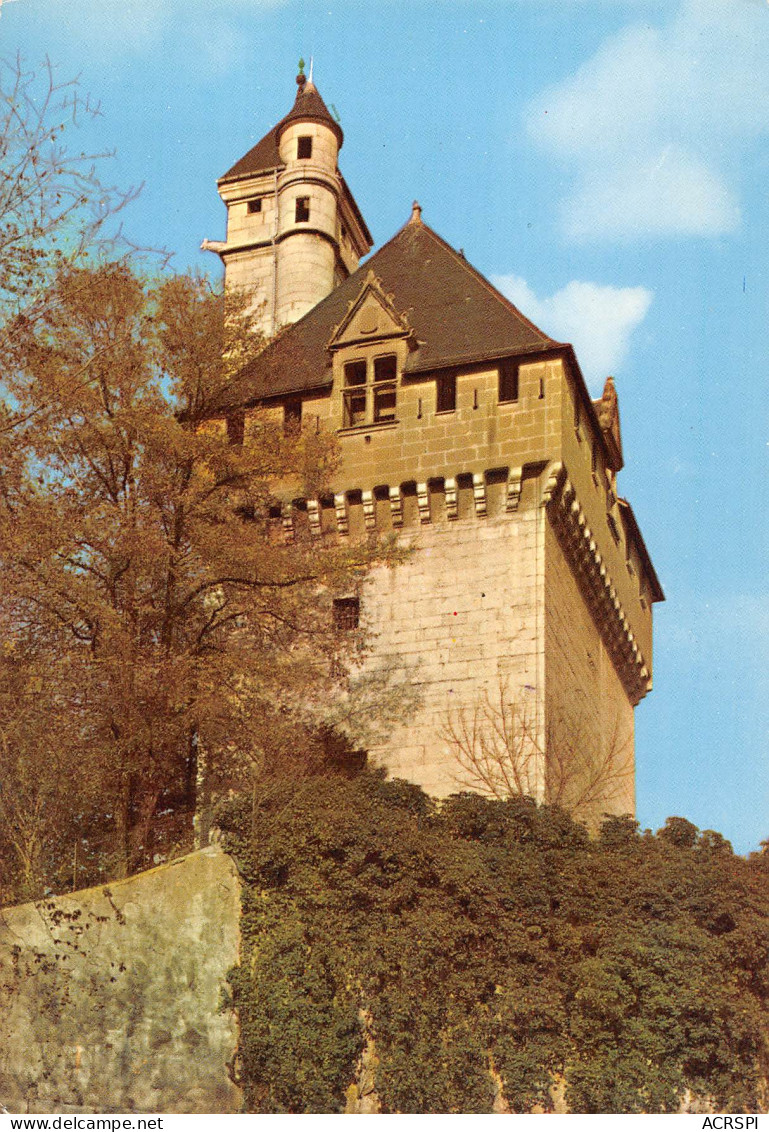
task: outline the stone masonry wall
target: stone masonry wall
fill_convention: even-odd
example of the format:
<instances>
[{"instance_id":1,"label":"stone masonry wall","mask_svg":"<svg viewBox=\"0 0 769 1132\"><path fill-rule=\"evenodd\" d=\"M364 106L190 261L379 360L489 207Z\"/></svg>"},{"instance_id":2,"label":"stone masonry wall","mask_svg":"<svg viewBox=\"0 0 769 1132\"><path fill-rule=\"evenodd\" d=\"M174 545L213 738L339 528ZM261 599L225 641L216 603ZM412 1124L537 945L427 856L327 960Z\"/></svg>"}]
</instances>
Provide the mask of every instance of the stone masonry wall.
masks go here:
<instances>
[{"instance_id":1,"label":"stone masonry wall","mask_svg":"<svg viewBox=\"0 0 769 1132\"><path fill-rule=\"evenodd\" d=\"M480 705L487 690L493 697L503 682L513 698L524 697L532 704L532 718L536 717L542 678L542 561L538 546L542 509L534 508L514 513L424 526L419 532L404 532L403 540L415 548L411 558L397 569L377 569L367 581L362 600L363 623L372 633L377 662L391 665L396 675L414 685L422 701L414 716L397 725L386 745L369 752L373 762L386 765L391 776L409 779L440 798L465 786L455 750L444 734L451 715Z\"/></svg>"},{"instance_id":2,"label":"stone masonry wall","mask_svg":"<svg viewBox=\"0 0 769 1132\"><path fill-rule=\"evenodd\" d=\"M239 886L232 860L214 846L127 880L0 911L0 1101L10 1113L144 1112L149 1113L210 1113L239 1111L240 1093L227 1071L236 1051L237 1032L234 1014L220 1010L226 974L238 960L240 903Z\"/></svg>"},{"instance_id":3,"label":"stone masonry wall","mask_svg":"<svg viewBox=\"0 0 769 1132\"><path fill-rule=\"evenodd\" d=\"M545 531L545 655L547 742L552 766L553 756L568 754L577 773L569 780L568 775L563 781L565 804L571 805L589 789L589 779L600 780L601 796L581 814L593 825L604 812L619 814L635 812L634 783L634 720L633 709L603 640L601 632L585 602L571 567L549 523Z\"/></svg>"}]
</instances>

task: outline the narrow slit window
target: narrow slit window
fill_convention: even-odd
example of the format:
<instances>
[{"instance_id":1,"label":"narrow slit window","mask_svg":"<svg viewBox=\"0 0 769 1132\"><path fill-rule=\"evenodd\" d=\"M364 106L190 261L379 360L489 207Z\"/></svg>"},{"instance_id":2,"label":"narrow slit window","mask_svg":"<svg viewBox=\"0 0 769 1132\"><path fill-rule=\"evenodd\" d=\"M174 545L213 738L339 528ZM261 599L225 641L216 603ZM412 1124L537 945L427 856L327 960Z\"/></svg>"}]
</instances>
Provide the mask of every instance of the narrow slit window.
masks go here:
<instances>
[{"instance_id":1,"label":"narrow slit window","mask_svg":"<svg viewBox=\"0 0 769 1132\"><path fill-rule=\"evenodd\" d=\"M310 197L300 197L296 199L295 220L297 222L308 222L310 219Z\"/></svg>"},{"instance_id":2,"label":"narrow slit window","mask_svg":"<svg viewBox=\"0 0 769 1132\"><path fill-rule=\"evenodd\" d=\"M500 363L498 370L498 399L501 404L518 401L519 391L519 367L517 363L508 360Z\"/></svg>"},{"instance_id":3,"label":"narrow slit window","mask_svg":"<svg viewBox=\"0 0 769 1132\"><path fill-rule=\"evenodd\" d=\"M302 136L298 137L297 154L298 159L308 159L312 157L312 151L313 139L309 136Z\"/></svg>"},{"instance_id":4,"label":"narrow slit window","mask_svg":"<svg viewBox=\"0 0 769 1132\"><path fill-rule=\"evenodd\" d=\"M334 628L340 632L348 632L353 631L359 627L360 615L360 603L358 597L347 597L333 600L333 620Z\"/></svg>"},{"instance_id":5,"label":"narrow slit window","mask_svg":"<svg viewBox=\"0 0 769 1132\"><path fill-rule=\"evenodd\" d=\"M456 396L457 386L456 375L448 375L437 378L436 412L447 412L456 410Z\"/></svg>"},{"instance_id":6,"label":"narrow slit window","mask_svg":"<svg viewBox=\"0 0 769 1132\"><path fill-rule=\"evenodd\" d=\"M395 355L388 355L374 359L373 390L373 418L375 422L383 422L395 420L397 363Z\"/></svg>"}]
</instances>

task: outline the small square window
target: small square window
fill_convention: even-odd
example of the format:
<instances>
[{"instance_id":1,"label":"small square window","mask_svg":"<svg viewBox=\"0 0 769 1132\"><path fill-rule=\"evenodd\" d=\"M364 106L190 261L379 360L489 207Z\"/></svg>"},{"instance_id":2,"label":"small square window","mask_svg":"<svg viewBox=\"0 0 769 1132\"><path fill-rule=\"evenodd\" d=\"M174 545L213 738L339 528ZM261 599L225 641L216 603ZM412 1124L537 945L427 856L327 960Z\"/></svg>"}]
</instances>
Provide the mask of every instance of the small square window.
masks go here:
<instances>
[{"instance_id":1,"label":"small square window","mask_svg":"<svg viewBox=\"0 0 769 1132\"><path fill-rule=\"evenodd\" d=\"M344 366L345 378L345 387L366 385L366 362L361 360L348 363Z\"/></svg>"},{"instance_id":2,"label":"small square window","mask_svg":"<svg viewBox=\"0 0 769 1132\"><path fill-rule=\"evenodd\" d=\"M301 431L302 417L302 402L300 398L296 398L288 401L284 404L284 433L287 435L295 435Z\"/></svg>"},{"instance_id":3,"label":"small square window","mask_svg":"<svg viewBox=\"0 0 769 1132\"><path fill-rule=\"evenodd\" d=\"M257 214L262 212L262 197L247 201L247 210L248 214Z\"/></svg>"},{"instance_id":4,"label":"small square window","mask_svg":"<svg viewBox=\"0 0 769 1132\"><path fill-rule=\"evenodd\" d=\"M394 382L396 378L397 367L395 354L374 358L374 382Z\"/></svg>"},{"instance_id":5,"label":"small square window","mask_svg":"<svg viewBox=\"0 0 769 1132\"><path fill-rule=\"evenodd\" d=\"M308 136L301 136L298 138L297 151L297 155L298 159L306 159L311 158L313 141L312 137Z\"/></svg>"},{"instance_id":6,"label":"small square window","mask_svg":"<svg viewBox=\"0 0 769 1132\"><path fill-rule=\"evenodd\" d=\"M295 218L295 222L308 222L310 219L310 198L306 197L301 197L296 199Z\"/></svg>"},{"instance_id":7,"label":"small square window","mask_svg":"<svg viewBox=\"0 0 769 1132\"><path fill-rule=\"evenodd\" d=\"M233 414L227 418L226 425L228 443L232 446L242 446L244 441L245 427L245 414L241 412Z\"/></svg>"},{"instance_id":8,"label":"small square window","mask_svg":"<svg viewBox=\"0 0 769 1132\"><path fill-rule=\"evenodd\" d=\"M437 378L436 412L447 412L456 410L456 396L457 384L455 375L448 375Z\"/></svg>"},{"instance_id":9,"label":"small square window","mask_svg":"<svg viewBox=\"0 0 769 1132\"><path fill-rule=\"evenodd\" d=\"M340 632L348 632L359 628L360 612L360 603L357 597L334 599L333 606L333 620L334 628Z\"/></svg>"},{"instance_id":10,"label":"small square window","mask_svg":"<svg viewBox=\"0 0 769 1132\"><path fill-rule=\"evenodd\" d=\"M517 401L519 393L519 365L510 359L500 363L498 369L498 399L500 403Z\"/></svg>"}]
</instances>

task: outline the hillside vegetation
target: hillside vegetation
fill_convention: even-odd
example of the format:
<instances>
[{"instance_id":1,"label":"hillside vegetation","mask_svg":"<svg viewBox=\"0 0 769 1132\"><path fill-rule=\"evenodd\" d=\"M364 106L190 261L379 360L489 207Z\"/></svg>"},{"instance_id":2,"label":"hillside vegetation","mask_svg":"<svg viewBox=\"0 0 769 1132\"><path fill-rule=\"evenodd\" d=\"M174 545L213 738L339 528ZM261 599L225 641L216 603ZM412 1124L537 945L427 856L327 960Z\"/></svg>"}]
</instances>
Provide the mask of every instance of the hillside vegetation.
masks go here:
<instances>
[{"instance_id":1,"label":"hillside vegetation","mask_svg":"<svg viewBox=\"0 0 769 1132\"><path fill-rule=\"evenodd\" d=\"M671 1112L688 1096L719 1109L754 1111L763 1108L768 1039L769 863L764 855L739 859L721 836L674 817L654 836L629 819L609 819L593 841L566 813L519 798L503 802L468 794L454 795L439 807L415 786L366 773L353 780L325 775L264 785L253 798L233 800L219 818L243 876L243 963L231 973L232 997L241 1019L240 1064L249 1112L336 1112L360 1103L361 1091L382 1111L428 1113L552 1109L555 1084L573 1112Z\"/></svg>"}]
</instances>

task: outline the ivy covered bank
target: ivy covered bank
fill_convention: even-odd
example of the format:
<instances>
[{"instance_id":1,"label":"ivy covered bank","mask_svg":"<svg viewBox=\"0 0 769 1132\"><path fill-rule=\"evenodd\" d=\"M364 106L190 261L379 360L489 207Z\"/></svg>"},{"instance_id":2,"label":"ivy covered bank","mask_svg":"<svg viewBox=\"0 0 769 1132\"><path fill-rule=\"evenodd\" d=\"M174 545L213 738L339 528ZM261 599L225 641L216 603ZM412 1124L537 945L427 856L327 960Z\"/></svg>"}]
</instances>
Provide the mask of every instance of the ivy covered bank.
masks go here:
<instances>
[{"instance_id":1,"label":"ivy covered bank","mask_svg":"<svg viewBox=\"0 0 769 1132\"><path fill-rule=\"evenodd\" d=\"M240 1014L239 1070L249 1112L371 1111L425 1113L510 1111L675 1112L683 1106L758 1112L766 1107L769 980L769 859L736 857L723 837L674 817L656 835L641 833L630 819L611 818L593 841L566 813L519 798L501 802L461 793L436 806L418 787L364 773L356 779L323 776L265 786L254 798L233 800L220 815L226 842L244 876L242 958L230 976L233 1004Z\"/></svg>"}]
</instances>

